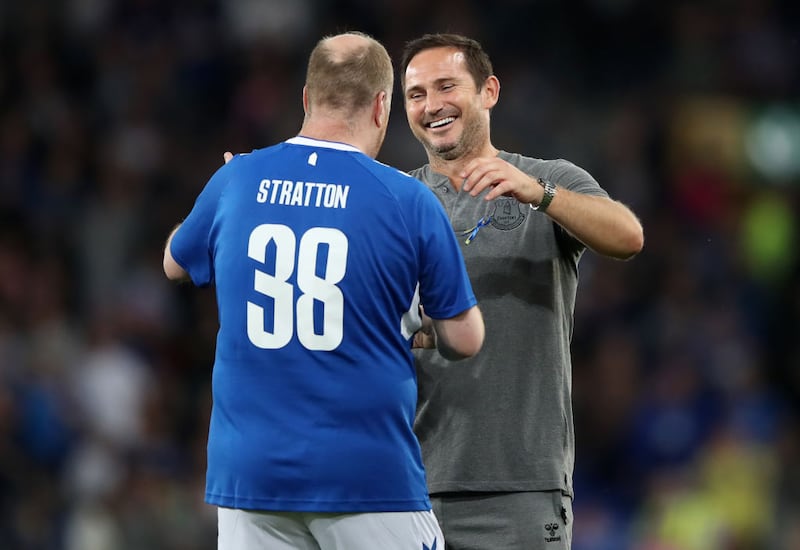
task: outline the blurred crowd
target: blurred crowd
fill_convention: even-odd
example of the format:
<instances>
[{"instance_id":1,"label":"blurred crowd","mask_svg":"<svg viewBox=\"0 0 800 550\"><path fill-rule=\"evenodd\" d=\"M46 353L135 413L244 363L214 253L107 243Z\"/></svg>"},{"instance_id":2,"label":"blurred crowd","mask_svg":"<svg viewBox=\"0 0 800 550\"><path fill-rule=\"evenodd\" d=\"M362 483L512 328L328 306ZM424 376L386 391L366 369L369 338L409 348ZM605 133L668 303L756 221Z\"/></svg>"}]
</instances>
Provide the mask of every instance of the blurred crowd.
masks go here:
<instances>
[{"instance_id":1,"label":"blurred crowd","mask_svg":"<svg viewBox=\"0 0 800 550\"><path fill-rule=\"evenodd\" d=\"M628 263L586 254L582 262L573 341L577 447L574 550L795 550L800 547L800 267L798 256L800 163L800 5L791 0L740 0L653 2L630 0L439 0L30 0L0 2L0 549L195 550L216 548L216 510L202 502L216 315L213 292L168 284L160 268L164 240L228 151L248 151L294 136L302 120L301 92L307 54L321 35L352 29L371 33L398 59L404 42L428 31L455 31L477 38L490 53L503 89L493 116L495 145L539 158L567 158L590 171L611 194L632 207L645 227L645 251ZM396 94L388 139L378 159L406 170L422 164L425 155L406 126L401 94Z\"/></svg>"}]
</instances>

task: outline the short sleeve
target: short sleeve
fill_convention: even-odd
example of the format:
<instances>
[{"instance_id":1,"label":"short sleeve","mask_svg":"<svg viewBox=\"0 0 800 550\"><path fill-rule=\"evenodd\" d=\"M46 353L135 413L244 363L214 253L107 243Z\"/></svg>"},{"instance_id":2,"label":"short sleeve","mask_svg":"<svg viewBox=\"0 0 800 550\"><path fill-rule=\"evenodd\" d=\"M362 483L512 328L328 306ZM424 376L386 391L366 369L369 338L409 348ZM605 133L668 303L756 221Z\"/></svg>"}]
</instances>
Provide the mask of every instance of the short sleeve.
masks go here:
<instances>
[{"instance_id":1,"label":"short sleeve","mask_svg":"<svg viewBox=\"0 0 800 550\"><path fill-rule=\"evenodd\" d=\"M222 167L213 175L197 198L191 211L173 236L170 245L170 251L174 259L190 276L194 284L201 287L209 285L214 279L213 262L213 253L210 242L210 235L220 198L232 174L234 159L229 164Z\"/></svg>"},{"instance_id":2,"label":"short sleeve","mask_svg":"<svg viewBox=\"0 0 800 550\"><path fill-rule=\"evenodd\" d=\"M445 319L453 317L477 304L457 239L442 204L429 189L423 187L416 211L415 227L421 230L418 236L420 247L420 300L428 316L437 319Z\"/></svg>"}]
</instances>

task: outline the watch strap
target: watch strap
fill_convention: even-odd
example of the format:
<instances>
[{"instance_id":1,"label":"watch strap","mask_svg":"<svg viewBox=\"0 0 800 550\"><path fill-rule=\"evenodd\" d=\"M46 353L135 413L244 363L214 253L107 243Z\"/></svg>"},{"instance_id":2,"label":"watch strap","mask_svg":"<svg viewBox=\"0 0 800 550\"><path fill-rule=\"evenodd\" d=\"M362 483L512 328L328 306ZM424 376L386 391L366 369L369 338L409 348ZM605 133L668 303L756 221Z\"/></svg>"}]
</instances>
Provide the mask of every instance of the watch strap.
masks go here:
<instances>
[{"instance_id":1,"label":"watch strap","mask_svg":"<svg viewBox=\"0 0 800 550\"><path fill-rule=\"evenodd\" d=\"M535 177L536 182L543 187L544 191L543 197L539 204L535 206L530 204L531 209L540 212L545 212L554 198L557 189L555 185L549 181L541 178Z\"/></svg>"}]
</instances>

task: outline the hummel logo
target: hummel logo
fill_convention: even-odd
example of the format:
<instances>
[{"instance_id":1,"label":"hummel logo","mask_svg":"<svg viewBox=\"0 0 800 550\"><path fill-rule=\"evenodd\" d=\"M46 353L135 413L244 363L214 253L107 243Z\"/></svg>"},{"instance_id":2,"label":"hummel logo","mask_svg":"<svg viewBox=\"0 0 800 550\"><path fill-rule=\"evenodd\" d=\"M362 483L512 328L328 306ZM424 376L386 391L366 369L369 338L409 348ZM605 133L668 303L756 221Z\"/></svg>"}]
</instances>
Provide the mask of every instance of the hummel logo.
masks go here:
<instances>
[{"instance_id":1,"label":"hummel logo","mask_svg":"<svg viewBox=\"0 0 800 550\"><path fill-rule=\"evenodd\" d=\"M422 545L422 550L437 550L437 538L434 538L434 540L432 546L428 547L424 542Z\"/></svg>"},{"instance_id":2,"label":"hummel logo","mask_svg":"<svg viewBox=\"0 0 800 550\"><path fill-rule=\"evenodd\" d=\"M553 522L554 523L549 523L544 525L545 530L549 533L550 537L545 537L545 542L557 542L561 540L561 536L556 536L556 532L558 531L559 527L557 523Z\"/></svg>"}]
</instances>

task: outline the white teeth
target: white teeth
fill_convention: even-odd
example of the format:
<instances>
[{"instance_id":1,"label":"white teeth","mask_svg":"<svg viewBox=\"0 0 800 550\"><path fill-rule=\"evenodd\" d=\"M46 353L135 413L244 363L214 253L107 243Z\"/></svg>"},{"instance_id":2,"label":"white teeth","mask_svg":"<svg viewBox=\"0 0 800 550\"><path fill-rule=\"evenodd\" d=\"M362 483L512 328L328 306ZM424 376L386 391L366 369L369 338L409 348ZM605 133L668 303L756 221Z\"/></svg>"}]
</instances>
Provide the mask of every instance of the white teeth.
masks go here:
<instances>
[{"instance_id":1,"label":"white teeth","mask_svg":"<svg viewBox=\"0 0 800 550\"><path fill-rule=\"evenodd\" d=\"M453 122L456 119L453 117L448 117L443 119L432 122L429 125L430 128L437 128Z\"/></svg>"}]
</instances>

